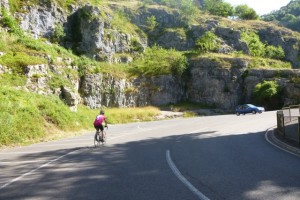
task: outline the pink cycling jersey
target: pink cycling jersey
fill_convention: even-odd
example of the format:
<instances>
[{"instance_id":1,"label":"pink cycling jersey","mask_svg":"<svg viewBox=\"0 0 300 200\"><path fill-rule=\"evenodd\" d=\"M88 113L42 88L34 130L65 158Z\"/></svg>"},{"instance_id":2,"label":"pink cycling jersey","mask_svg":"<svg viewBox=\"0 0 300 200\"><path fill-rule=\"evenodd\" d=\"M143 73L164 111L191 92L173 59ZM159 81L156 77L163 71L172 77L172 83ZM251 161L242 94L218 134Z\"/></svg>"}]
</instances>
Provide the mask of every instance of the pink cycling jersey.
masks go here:
<instances>
[{"instance_id":1,"label":"pink cycling jersey","mask_svg":"<svg viewBox=\"0 0 300 200\"><path fill-rule=\"evenodd\" d=\"M97 115L97 116L94 122L94 126L101 126L103 121L105 120L105 116L103 115Z\"/></svg>"}]
</instances>

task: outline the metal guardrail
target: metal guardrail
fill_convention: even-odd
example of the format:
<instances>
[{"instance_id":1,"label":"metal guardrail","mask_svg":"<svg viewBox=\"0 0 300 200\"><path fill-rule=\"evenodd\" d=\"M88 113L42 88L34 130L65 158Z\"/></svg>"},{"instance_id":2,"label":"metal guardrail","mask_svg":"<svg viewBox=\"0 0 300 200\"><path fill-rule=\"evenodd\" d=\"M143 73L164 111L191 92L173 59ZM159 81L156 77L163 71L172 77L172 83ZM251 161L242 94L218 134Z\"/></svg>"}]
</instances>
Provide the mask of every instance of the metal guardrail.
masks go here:
<instances>
[{"instance_id":1,"label":"metal guardrail","mask_svg":"<svg viewBox=\"0 0 300 200\"><path fill-rule=\"evenodd\" d=\"M282 110L277 111L277 131L285 138L295 141L300 145L300 105L295 105L291 106L282 108Z\"/></svg>"}]
</instances>

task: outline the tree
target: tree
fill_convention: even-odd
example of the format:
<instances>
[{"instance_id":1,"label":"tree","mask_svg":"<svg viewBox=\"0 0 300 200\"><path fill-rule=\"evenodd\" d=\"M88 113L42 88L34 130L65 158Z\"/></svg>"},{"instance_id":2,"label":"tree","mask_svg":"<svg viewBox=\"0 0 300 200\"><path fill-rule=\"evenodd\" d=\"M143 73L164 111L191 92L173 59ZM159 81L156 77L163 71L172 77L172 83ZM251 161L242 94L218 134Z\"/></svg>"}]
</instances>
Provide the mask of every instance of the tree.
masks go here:
<instances>
[{"instance_id":1,"label":"tree","mask_svg":"<svg viewBox=\"0 0 300 200\"><path fill-rule=\"evenodd\" d=\"M259 17L253 8L251 8L245 4L244 5L240 5L236 6L235 11L235 15L239 17L240 19L249 20L255 20L259 18Z\"/></svg>"},{"instance_id":2,"label":"tree","mask_svg":"<svg viewBox=\"0 0 300 200\"><path fill-rule=\"evenodd\" d=\"M232 16L234 13L234 9L232 5L223 1L224 0L205 0L204 3L204 10L208 11L210 14L215 15L221 16L224 17Z\"/></svg>"}]
</instances>

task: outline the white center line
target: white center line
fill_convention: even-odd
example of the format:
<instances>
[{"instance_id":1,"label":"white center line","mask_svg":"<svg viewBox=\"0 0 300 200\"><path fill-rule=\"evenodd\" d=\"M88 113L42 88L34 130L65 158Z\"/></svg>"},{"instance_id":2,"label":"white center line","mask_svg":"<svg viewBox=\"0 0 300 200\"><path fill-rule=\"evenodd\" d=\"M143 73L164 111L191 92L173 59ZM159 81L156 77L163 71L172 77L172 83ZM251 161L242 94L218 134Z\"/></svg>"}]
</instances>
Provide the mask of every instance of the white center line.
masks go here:
<instances>
[{"instance_id":1,"label":"white center line","mask_svg":"<svg viewBox=\"0 0 300 200\"><path fill-rule=\"evenodd\" d=\"M169 166L172 170L173 172L182 183L186 186L201 200L210 200L206 196L197 189L185 178L177 168L173 162L170 155L170 151L168 149L166 152L166 158Z\"/></svg>"},{"instance_id":2,"label":"white center line","mask_svg":"<svg viewBox=\"0 0 300 200\"><path fill-rule=\"evenodd\" d=\"M8 182L0 187L0 191L4 188L15 182L16 182L33 173L38 170L47 166L53 162L54 162L66 156L79 150L79 149L72 151L61 156L46 163L26 173Z\"/></svg>"}]
</instances>

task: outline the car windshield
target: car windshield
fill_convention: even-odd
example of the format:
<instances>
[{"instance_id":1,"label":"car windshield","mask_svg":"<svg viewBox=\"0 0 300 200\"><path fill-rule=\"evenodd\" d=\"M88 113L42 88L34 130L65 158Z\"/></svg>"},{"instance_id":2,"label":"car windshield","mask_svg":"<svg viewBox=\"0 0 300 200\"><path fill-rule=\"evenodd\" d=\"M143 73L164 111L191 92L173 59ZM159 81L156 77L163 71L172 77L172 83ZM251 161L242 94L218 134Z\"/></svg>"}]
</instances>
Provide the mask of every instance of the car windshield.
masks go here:
<instances>
[{"instance_id":1,"label":"car windshield","mask_svg":"<svg viewBox=\"0 0 300 200\"><path fill-rule=\"evenodd\" d=\"M257 107L251 104L246 104L250 107Z\"/></svg>"}]
</instances>

